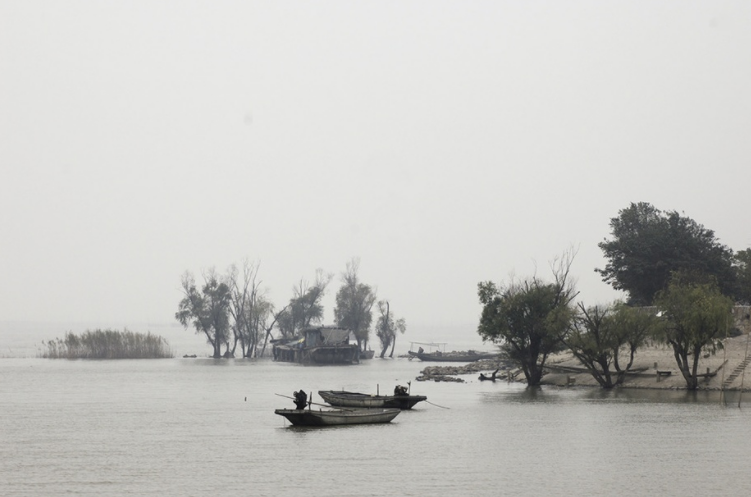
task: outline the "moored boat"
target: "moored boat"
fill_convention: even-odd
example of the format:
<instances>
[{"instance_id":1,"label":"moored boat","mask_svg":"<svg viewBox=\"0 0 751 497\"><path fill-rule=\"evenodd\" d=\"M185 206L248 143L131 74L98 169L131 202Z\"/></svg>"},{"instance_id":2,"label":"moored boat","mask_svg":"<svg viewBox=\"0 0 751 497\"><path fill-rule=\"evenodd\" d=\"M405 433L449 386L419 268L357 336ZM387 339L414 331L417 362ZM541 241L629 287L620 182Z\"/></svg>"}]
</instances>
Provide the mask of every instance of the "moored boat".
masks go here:
<instances>
[{"instance_id":1,"label":"moored boat","mask_svg":"<svg viewBox=\"0 0 751 497\"><path fill-rule=\"evenodd\" d=\"M369 409L360 408L354 409L335 409L276 409L275 414L283 416L290 421L293 425L302 426L328 426L381 423L387 423L393 420L402 410L394 408L386 409L377 408Z\"/></svg>"},{"instance_id":2,"label":"moored boat","mask_svg":"<svg viewBox=\"0 0 751 497\"><path fill-rule=\"evenodd\" d=\"M411 359L416 358L422 361L429 362L472 362L484 359L490 359L499 357L497 353L486 353L469 350L471 351L457 352L449 352L447 353L439 351L430 353L417 351L418 352L408 351L409 357Z\"/></svg>"},{"instance_id":3,"label":"moored boat","mask_svg":"<svg viewBox=\"0 0 751 497\"><path fill-rule=\"evenodd\" d=\"M401 410L411 409L416 404L421 401L427 400L427 396L415 395L375 395L344 391L323 391L317 391L325 401L333 406L344 407L367 408L397 408Z\"/></svg>"}]
</instances>

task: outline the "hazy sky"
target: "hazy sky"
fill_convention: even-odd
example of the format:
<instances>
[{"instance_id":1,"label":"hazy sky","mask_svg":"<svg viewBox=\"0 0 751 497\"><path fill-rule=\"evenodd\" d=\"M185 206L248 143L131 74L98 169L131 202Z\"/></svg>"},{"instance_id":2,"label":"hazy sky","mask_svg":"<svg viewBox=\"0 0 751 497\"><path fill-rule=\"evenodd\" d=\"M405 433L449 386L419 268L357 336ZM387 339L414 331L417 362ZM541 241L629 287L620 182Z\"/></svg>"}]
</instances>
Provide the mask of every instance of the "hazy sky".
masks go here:
<instances>
[{"instance_id":1,"label":"hazy sky","mask_svg":"<svg viewBox=\"0 0 751 497\"><path fill-rule=\"evenodd\" d=\"M619 296L593 270L605 264L597 243L609 236L609 220L631 202L646 201L663 210L678 210L714 231L721 242L736 250L751 247L748 214L751 203L751 2L453 1L301 2L205 1L4 1L0 8L0 321L95 321L113 324L174 321L182 275L256 260L272 301L282 307L301 278L312 282L317 267L336 274L326 301L326 322L333 322L333 297L348 259L360 257L360 274L407 324L476 325L480 310L475 291L478 281L549 274L548 261L573 245L579 250L572 269L585 303L607 302Z\"/></svg>"}]
</instances>

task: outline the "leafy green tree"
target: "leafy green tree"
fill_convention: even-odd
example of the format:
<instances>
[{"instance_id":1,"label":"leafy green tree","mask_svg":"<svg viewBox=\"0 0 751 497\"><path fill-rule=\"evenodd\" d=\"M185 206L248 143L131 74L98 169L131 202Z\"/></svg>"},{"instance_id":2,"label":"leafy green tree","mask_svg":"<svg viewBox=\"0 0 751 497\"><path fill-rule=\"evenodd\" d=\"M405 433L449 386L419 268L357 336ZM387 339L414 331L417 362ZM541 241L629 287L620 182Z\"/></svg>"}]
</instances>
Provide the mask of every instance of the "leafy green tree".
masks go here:
<instances>
[{"instance_id":1,"label":"leafy green tree","mask_svg":"<svg viewBox=\"0 0 751 497\"><path fill-rule=\"evenodd\" d=\"M721 345L721 340L726 334L733 302L730 298L722 295L713 277L690 272L675 272L666 289L658 293L656 300L657 307L663 314L666 320L664 328L664 340L672 346L675 358L689 390L695 390L698 386L697 372L699 359L703 352L714 353Z\"/></svg>"},{"instance_id":2,"label":"leafy green tree","mask_svg":"<svg viewBox=\"0 0 751 497\"><path fill-rule=\"evenodd\" d=\"M300 281L299 286L293 289L294 295L287 306L276 317L278 327L283 337L290 338L296 336L304 329L322 322L324 309L321 303L327 287L333 276L329 274L324 274L322 269L317 269L315 283L311 286L304 280Z\"/></svg>"},{"instance_id":3,"label":"leafy green tree","mask_svg":"<svg viewBox=\"0 0 751 497\"><path fill-rule=\"evenodd\" d=\"M365 351L369 340L370 328L372 321L372 308L376 300L376 293L370 286L360 281L358 273L359 267L359 259L353 259L347 263L345 272L341 274L342 284L336 296L336 305L334 311L336 326L350 329L354 334L361 351Z\"/></svg>"},{"instance_id":4,"label":"leafy green tree","mask_svg":"<svg viewBox=\"0 0 751 497\"><path fill-rule=\"evenodd\" d=\"M619 211L618 217L612 218L610 223L612 239L598 244L608 262L604 269L595 269L614 289L626 291L629 297L629 303L635 305L651 305L657 293L665 288L672 272L683 270L696 270L715 276L723 293L734 296L736 290L735 273L732 267L732 250L719 243L712 230L708 230L690 218L682 216L676 211L662 212L648 203L640 202Z\"/></svg>"},{"instance_id":5,"label":"leafy green tree","mask_svg":"<svg viewBox=\"0 0 751 497\"><path fill-rule=\"evenodd\" d=\"M182 278L182 288L184 296L179 305L178 311L175 315L176 319L187 329L191 323L198 334L203 333L206 337L208 343L212 345L214 358L222 358L221 346L226 345L229 356L230 324L229 310L231 303L231 291L227 284L220 281L213 269L204 278L205 282L200 292L196 286L195 280L191 273L185 272Z\"/></svg>"},{"instance_id":6,"label":"leafy green tree","mask_svg":"<svg viewBox=\"0 0 751 497\"><path fill-rule=\"evenodd\" d=\"M390 306L388 301L381 300L377 303L379 314L376 325L376 333L381 345L380 359L384 357L389 347L391 347L391 351L389 357L393 357L395 347L397 332L403 334L406 332L406 323L404 319L400 318L395 320L393 315L390 312Z\"/></svg>"},{"instance_id":7,"label":"leafy green tree","mask_svg":"<svg viewBox=\"0 0 751 497\"><path fill-rule=\"evenodd\" d=\"M637 348L645 342L654 328L656 321L655 315L617 303L609 306L595 306L587 308L579 302L579 312L573 321L571 330L564 340L565 344L602 387L608 389L623 383L626 374L631 368ZM619 353L625 348L630 353L626 365L622 368L619 359Z\"/></svg>"},{"instance_id":8,"label":"leafy green tree","mask_svg":"<svg viewBox=\"0 0 751 497\"><path fill-rule=\"evenodd\" d=\"M478 294L480 302L483 306L478 331L483 340L499 344L512 360L519 364L526 378L528 386L536 386L540 384L545 363L549 355L562 349L562 340L567 332L574 315L574 310L571 304L576 295L574 286L569 283L568 276L573 254L554 265L553 272L555 279L554 283L546 283L535 276L520 282L513 282L506 287L499 287L490 281L478 283Z\"/></svg>"},{"instance_id":9,"label":"leafy green tree","mask_svg":"<svg viewBox=\"0 0 751 497\"><path fill-rule=\"evenodd\" d=\"M751 304L751 249L746 249L735 253L735 267L738 283L738 292L737 299L738 301L747 305Z\"/></svg>"}]
</instances>

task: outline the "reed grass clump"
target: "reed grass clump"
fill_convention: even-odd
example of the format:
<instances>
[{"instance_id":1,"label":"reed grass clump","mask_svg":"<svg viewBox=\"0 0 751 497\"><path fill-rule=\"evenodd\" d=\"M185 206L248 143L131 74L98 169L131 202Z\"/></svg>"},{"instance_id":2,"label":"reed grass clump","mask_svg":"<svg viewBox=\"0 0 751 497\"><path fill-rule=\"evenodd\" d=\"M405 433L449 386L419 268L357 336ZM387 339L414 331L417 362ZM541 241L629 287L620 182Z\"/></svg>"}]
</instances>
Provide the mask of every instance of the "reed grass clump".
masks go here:
<instances>
[{"instance_id":1,"label":"reed grass clump","mask_svg":"<svg viewBox=\"0 0 751 497\"><path fill-rule=\"evenodd\" d=\"M131 332L126 329L122 331L107 329L97 329L93 331L88 330L79 336L71 332L67 332L64 339L57 338L43 343L46 350L41 353L42 358L65 359L134 359L157 358L172 358L173 354L166 339L148 332L144 334Z\"/></svg>"}]
</instances>

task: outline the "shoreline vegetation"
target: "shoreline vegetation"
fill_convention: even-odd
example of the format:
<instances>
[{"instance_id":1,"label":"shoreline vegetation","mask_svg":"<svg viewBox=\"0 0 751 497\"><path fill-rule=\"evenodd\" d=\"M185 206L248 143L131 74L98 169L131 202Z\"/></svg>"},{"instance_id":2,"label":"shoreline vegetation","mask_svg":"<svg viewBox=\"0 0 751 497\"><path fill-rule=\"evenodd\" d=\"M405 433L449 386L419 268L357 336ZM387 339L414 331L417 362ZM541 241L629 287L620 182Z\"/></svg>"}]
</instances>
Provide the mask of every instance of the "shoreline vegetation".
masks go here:
<instances>
[{"instance_id":1,"label":"shoreline vegetation","mask_svg":"<svg viewBox=\"0 0 751 497\"><path fill-rule=\"evenodd\" d=\"M40 354L41 358L62 359L136 359L173 358L174 355L166 339L148 332L146 334L134 332L127 330L97 329L92 331L88 330L79 336L71 332L67 332L64 339L59 338L42 343L45 348Z\"/></svg>"},{"instance_id":2,"label":"shoreline vegetation","mask_svg":"<svg viewBox=\"0 0 751 497\"><path fill-rule=\"evenodd\" d=\"M723 348L712 354L705 354L700 357L699 364L700 377L697 390L720 391L751 391L751 373L744 375L744 371L749 362L749 334L723 339ZM670 346L660 344L642 347L637 351L631 371L627 374L623 384L615 387L625 389L688 390L686 382L677 366L673 351ZM459 366L427 366L421 372L418 381L445 381L464 382L463 375L478 375L472 379L479 381L479 373L488 378L497 370L496 381L503 382L511 381L517 383L527 383L520 369L501 356L500 359L487 359ZM602 387L570 351L564 351L550 356L544 367L545 372L540 385L562 387Z\"/></svg>"}]
</instances>

